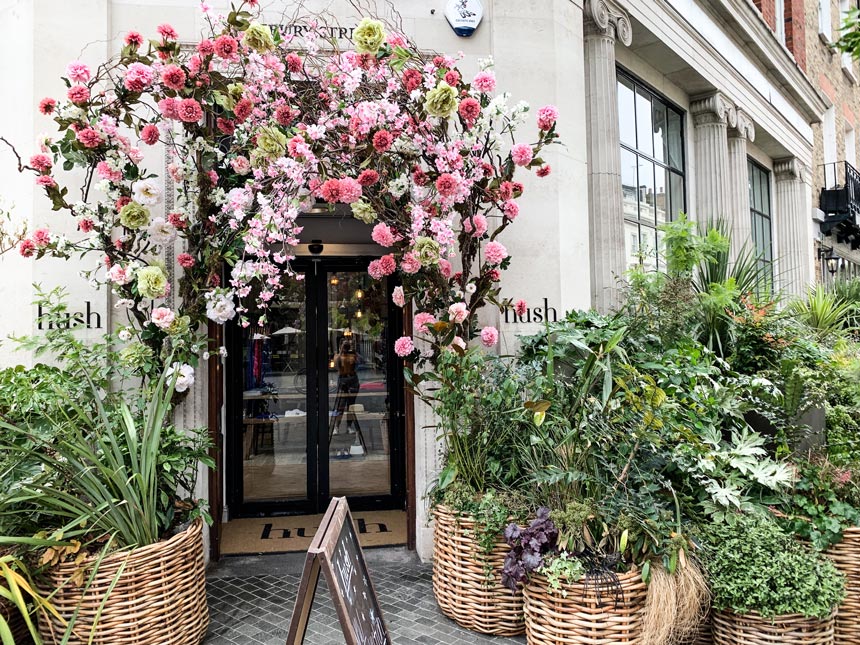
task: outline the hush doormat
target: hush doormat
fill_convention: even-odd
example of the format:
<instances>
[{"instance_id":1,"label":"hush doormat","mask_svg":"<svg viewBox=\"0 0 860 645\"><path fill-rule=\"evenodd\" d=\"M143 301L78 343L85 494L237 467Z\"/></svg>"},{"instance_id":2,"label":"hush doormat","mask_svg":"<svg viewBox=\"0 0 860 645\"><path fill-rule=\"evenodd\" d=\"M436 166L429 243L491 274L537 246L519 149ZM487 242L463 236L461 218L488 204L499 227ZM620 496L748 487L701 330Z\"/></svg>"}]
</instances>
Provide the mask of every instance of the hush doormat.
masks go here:
<instances>
[{"instance_id":1,"label":"hush doormat","mask_svg":"<svg viewBox=\"0 0 860 645\"><path fill-rule=\"evenodd\" d=\"M267 553L303 552L307 550L323 516L323 514L298 516L236 519L222 525L221 555L241 555ZM356 531L362 548L385 546L405 545L407 540L405 511L390 511L352 512Z\"/></svg>"}]
</instances>

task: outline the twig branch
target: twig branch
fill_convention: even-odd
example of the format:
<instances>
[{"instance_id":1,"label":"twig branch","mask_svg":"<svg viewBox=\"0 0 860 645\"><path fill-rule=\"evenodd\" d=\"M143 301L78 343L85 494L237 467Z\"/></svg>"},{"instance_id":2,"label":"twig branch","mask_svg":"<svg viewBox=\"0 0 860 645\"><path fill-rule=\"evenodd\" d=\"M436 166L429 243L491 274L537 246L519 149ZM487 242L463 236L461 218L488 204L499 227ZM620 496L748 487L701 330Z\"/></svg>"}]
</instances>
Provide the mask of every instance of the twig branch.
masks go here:
<instances>
[{"instance_id":1,"label":"twig branch","mask_svg":"<svg viewBox=\"0 0 860 645\"><path fill-rule=\"evenodd\" d=\"M17 159L18 173L23 173L26 169L37 173L36 169L24 164L20 155L14 145L5 138L0 135L0 140L8 146L11 150Z\"/></svg>"}]
</instances>

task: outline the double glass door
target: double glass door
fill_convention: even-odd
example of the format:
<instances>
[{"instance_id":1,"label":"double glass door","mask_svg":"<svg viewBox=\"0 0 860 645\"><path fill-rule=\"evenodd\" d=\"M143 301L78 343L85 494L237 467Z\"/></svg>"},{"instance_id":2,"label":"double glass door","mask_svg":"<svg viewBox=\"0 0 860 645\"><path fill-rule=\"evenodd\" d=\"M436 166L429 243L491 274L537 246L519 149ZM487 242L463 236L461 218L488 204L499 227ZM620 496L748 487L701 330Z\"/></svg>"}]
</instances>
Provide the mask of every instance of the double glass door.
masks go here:
<instances>
[{"instance_id":1,"label":"double glass door","mask_svg":"<svg viewBox=\"0 0 860 645\"><path fill-rule=\"evenodd\" d=\"M400 335L401 311L391 301L392 283L372 280L367 273L367 261L314 258L294 264L300 279L289 278L277 303L268 312L266 325L232 329L232 350L228 355L228 392L232 455L228 483L228 496L233 516L323 511L333 496L346 496L354 509L402 508L404 501L403 398L402 369L393 350L393 342Z\"/></svg>"}]
</instances>

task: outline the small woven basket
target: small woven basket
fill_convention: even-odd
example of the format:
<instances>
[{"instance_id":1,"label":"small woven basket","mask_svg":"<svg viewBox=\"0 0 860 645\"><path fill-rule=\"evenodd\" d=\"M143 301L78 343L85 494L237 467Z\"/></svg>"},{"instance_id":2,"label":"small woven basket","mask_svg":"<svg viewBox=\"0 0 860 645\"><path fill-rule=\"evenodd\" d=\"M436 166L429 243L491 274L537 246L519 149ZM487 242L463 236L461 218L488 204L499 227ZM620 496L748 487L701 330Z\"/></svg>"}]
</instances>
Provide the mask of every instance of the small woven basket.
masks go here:
<instances>
[{"instance_id":1,"label":"small woven basket","mask_svg":"<svg viewBox=\"0 0 860 645\"><path fill-rule=\"evenodd\" d=\"M839 644L844 643L860 643L860 528L854 527L845 530L841 541L831 547L825 552L840 572L844 573L846 580L846 594L845 599L839 607L835 622L835 642Z\"/></svg>"},{"instance_id":2,"label":"small woven basket","mask_svg":"<svg viewBox=\"0 0 860 645\"><path fill-rule=\"evenodd\" d=\"M645 604L648 590L637 568L627 573L618 575L618 586L601 584L583 580L573 584L562 584L566 597L557 592L550 593L545 576L533 574L524 591L527 642L531 645L631 645L640 643Z\"/></svg>"},{"instance_id":3,"label":"small woven basket","mask_svg":"<svg viewBox=\"0 0 860 645\"><path fill-rule=\"evenodd\" d=\"M202 532L202 523L198 518L185 530L162 542L110 555L102 559L89 587L84 591L96 560L91 559L82 565L62 564L52 569L40 582L40 589L45 595L57 589L50 602L66 622L78 610L74 631L68 645L83 645L88 642L90 633L96 623L93 642L98 645L199 645L205 636L208 624ZM66 625L46 612L41 612L39 630L45 643L60 643ZM69 581L83 566L84 586L78 587Z\"/></svg>"},{"instance_id":4,"label":"small woven basket","mask_svg":"<svg viewBox=\"0 0 860 645\"><path fill-rule=\"evenodd\" d=\"M501 535L491 553L485 554L474 538L475 523L473 518L461 515L442 505L437 505L434 510L435 526L434 534L433 587L435 597L442 612L463 627L477 632L501 636L513 636L522 634L525 629L523 610L523 599L521 591L514 593L501 583L501 573L506 555L510 550Z\"/></svg>"},{"instance_id":5,"label":"small woven basket","mask_svg":"<svg viewBox=\"0 0 860 645\"><path fill-rule=\"evenodd\" d=\"M732 612L713 610L713 645L834 645L834 620L835 612L827 619L808 618L797 614L781 615L769 620L755 613L745 614L736 614ZM854 641L845 641L845 645Z\"/></svg>"}]
</instances>

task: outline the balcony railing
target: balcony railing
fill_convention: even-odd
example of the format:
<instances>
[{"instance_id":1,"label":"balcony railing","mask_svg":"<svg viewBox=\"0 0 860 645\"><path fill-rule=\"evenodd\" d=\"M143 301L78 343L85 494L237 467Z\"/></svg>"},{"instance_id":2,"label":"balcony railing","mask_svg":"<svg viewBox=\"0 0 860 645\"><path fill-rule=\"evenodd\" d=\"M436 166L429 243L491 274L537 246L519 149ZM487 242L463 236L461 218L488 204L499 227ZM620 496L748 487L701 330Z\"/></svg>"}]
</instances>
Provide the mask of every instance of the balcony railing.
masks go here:
<instances>
[{"instance_id":1,"label":"balcony railing","mask_svg":"<svg viewBox=\"0 0 860 645\"><path fill-rule=\"evenodd\" d=\"M838 241L849 243L855 249L860 243L860 173L847 161L822 164L823 180L819 201L819 208L825 213L825 220L821 224L821 232L825 234L835 233Z\"/></svg>"}]
</instances>

